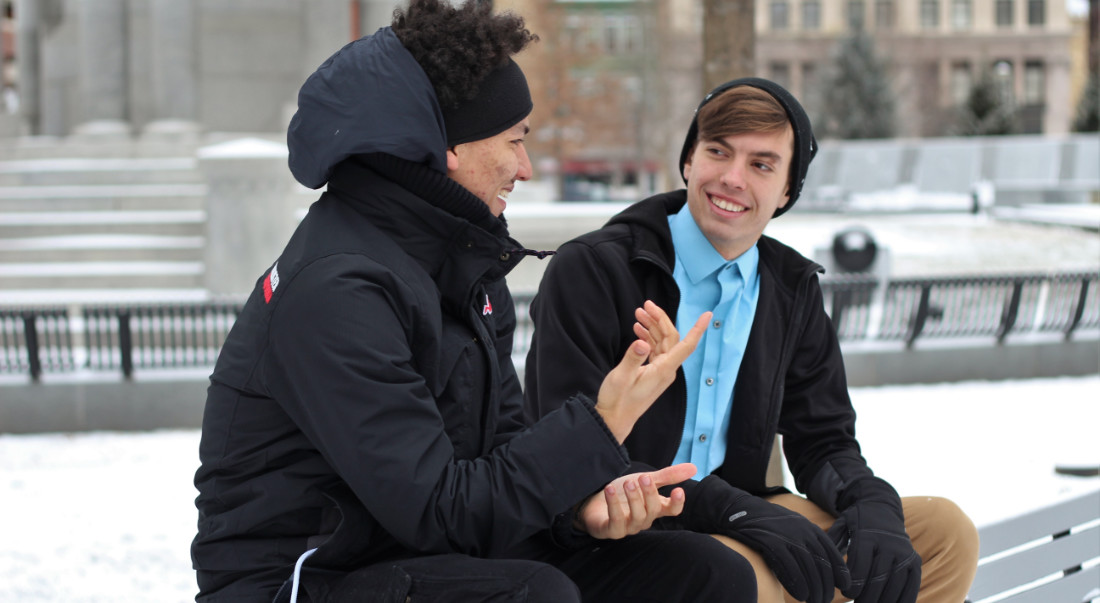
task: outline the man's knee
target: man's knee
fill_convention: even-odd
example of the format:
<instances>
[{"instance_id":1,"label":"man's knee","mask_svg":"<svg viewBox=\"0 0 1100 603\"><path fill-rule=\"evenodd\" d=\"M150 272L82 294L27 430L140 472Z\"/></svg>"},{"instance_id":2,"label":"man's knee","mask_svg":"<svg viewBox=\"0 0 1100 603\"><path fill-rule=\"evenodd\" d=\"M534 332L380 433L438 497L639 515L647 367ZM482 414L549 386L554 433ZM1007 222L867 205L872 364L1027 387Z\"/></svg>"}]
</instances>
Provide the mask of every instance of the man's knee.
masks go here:
<instances>
[{"instance_id":1,"label":"man's knee","mask_svg":"<svg viewBox=\"0 0 1100 603\"><path fill-rule=\"evenodd\" d=\"M967 514L955 503L949 499L937 497L911 497L903 499L907 531L926 568L965 573L970 569L976 568L979 554L979 538L977 528Z\"/></svg>"},{"instance_id":2,"label":"man's knee","mask_svg":"<svg viewBox=\"0 0 1100 603\"><path fill-rule=\"evenodd\" d=\"M581 595L577 585L567 576L559 570L549 565L544 565L530 576L527 581L527 603L581 603Z\"/></svg>"}]
</instances>

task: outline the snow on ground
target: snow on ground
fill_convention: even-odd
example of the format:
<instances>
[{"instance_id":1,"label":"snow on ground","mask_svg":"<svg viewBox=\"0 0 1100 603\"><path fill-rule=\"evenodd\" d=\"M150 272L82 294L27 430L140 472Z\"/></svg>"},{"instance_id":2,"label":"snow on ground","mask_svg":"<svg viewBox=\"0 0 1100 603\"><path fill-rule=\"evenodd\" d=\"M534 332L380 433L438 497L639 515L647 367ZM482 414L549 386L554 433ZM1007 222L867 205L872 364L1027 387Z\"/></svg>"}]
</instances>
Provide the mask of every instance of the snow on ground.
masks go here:
<instances>
[{"instance_id":1,"label":"snow on ground","mask_svg":"<svg viewBox=\"0 0 1100 603\"><path fill-rule=\"evenodd\" d=\"M127 433L9 435L0 437L0 602L181 602L193 599L195 589L188 548L195 529L194 491L191 481L197 465L197 430ZM1091 376L1020 381L858 388L851 391L859 416L858 435L871 466L906 495L940 494L956 500L980 526L1100 487L1100 479L1057 476L1052 469L1057 464L1100 465L1100 450L1096 430L1100 422L1100 374Z\"/></svg>"}]
</instances>

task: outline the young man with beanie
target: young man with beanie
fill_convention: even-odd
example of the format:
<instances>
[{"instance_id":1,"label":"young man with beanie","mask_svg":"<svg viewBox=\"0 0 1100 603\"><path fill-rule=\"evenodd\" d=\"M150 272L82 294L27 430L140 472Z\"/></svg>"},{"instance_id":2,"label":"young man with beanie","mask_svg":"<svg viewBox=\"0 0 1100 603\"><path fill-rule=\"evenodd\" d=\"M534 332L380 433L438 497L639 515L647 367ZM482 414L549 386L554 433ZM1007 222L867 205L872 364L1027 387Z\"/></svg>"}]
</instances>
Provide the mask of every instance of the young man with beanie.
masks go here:
<instances>
[{"instance_id":1,"label":"young man with beanie","mask_svg":"<svg viewBox=\"0 0 1100 603\"><path fill-rule=\"evenodd\" d=\"M632 339L630 313L639 300L653 300L683 325L704 310L714 314L697 351L679 369L675 382L640 419L626 442L634 472L685 462L696 464L699 474L682 484L687 502L682 514L658 520L654 527L710 534L753 562L760 602L849 600L865 603L963 602L977 567L977 533L971 521L956 505L942 498L900 498L891 485L871 472L855 438L855 415L847 390L843 361L834 328L826 315L817 276L822 268L763 232L769 221L794 206L817 147L808 118L797 100L779 84L758 78L743 78L719 86L703 99L689 128L679 163L686 188L640 201L611 219L605 227L564 244L549 264L530 312L536 327L526 366L527 411L535 418L554 413L567 393L592 393ZM776 434L782 434L784 454L802 497L764 482Z\"/></svg>"},{"instance_id":2,"label":"young man with beanie","mask_svg":"<svg viewBox=\"0 0 1100 603\"><path fill-rule=\"evenodd\" d=\"M578 586L548 564L508 556L513 546L546 529L619 540L683 509L683 491L661 495L657 489L695 473L690 463L632 475L623 442L639 416L667 386L705 329L709 314L682 340L668 316L644 299L636 311L636 338L592 395L568 396L556 411L531 426L524 421L521 389L510 357L516 314L503 277L529 252L510 238L501 215L514 182L532 177L524 144L532 104L523 73L510 57L534 39L517 15L491 13L490 3L471 1L458 7L439 0L415 0L386 27L337 51L305 81L288 131L289 167L298 181L312 189L327 185L274 263L260 276L221 351L208 389L196 477L199 531L191 547L201 601L516 601L579 602ZM736 595L711 599L721 577L690 563L679 538L655 538L635 570L632 558L606 561L637 588L664 579L648 569L669 559L679 600L753 601L752 567L735 553L732 578L748 585ZM577 520L571 510L587 498L587 514Z\"/></svg>"}]
</instances>

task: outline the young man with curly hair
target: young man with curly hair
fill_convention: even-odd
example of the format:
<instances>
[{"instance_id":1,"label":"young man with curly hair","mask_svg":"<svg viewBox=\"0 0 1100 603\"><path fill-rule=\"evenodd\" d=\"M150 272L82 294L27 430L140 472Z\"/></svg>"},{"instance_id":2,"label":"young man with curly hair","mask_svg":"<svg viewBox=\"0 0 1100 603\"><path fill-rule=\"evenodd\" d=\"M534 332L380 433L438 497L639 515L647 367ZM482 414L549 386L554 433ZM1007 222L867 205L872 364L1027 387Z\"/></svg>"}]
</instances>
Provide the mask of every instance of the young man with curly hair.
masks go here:
<instances>
[{"instance_id":1,"label":"young man with curly hair","mask_svg":"<svg viewBox=\"0 0 1100 603\"><path fill-rule=\"evenodd\" d=\"M440 0L415 0L386 27L337 51L305 81L288 132L289 166L297 181L313 189L328 185L269 269L260 276L221 351L208 388L197 475L198 533L191 547L201 602L266 601L579 601L582 593L608 592L607 601L626 600L629 592L654 592L662 601L754 601L752 570L745 559L706 536L648 535L643 529L683 510L683 491L660 494L657 488L682 481L696 470L690 463L631 475L623 443L639 416L669 383L702 334L708 314L683 338L660 308L644 301L635 311L635 340L591 395L568 396L558 411L531 425L524 421L520 386L510 357L516 313L503 277L529 252L509 237L502 214L515 181L532 177L524 144L532 105L524 74L510 57L535 39L518 16L491 13L490 4L473 1L457 7ZM516 546L537 534L552 535L557 550L579 535L614 543L639 532L628 554L605 555L596 573L571 579L547 563L520 558ZM723 573L684 554L709 547Z\"/></svg>"},{"instance_id":2,"label":"young man with curly hair","mask_svg":"<svg viewBox=\"0 0 1100 603\"><path fill-rule=\"evenodd\" d=\"M822 268L763 232L770 221L793 208L817 148L808 118L798 101L780 85L756 77L730 81L706 95L690 124L681 154L680 169L687 188L661 194L627 207L602 228L563 245L548 267L530 311L536 327L525 371L530 416L549 416L565 392L591 393L631 339L630 308L641 300L654 300L681 324L706 310L714 316L695 353L683 365L674 383L643 416L625 443L635 472L690 461L700 470L696 477L682 484L687 502L682 514L658 520L658 527L712 535L753 562L760 602L773 603L796 600L820 603L853 599L859 603L963 602L976 570L978 543L975 526L954 503L938 497L900 497L891 485L869 469L855 437L855 414L848 394L843 360L833 326L825 312L817 276ZM797 488L805 498L765 482L777 432Z\"/></svg>"}]
</instances>

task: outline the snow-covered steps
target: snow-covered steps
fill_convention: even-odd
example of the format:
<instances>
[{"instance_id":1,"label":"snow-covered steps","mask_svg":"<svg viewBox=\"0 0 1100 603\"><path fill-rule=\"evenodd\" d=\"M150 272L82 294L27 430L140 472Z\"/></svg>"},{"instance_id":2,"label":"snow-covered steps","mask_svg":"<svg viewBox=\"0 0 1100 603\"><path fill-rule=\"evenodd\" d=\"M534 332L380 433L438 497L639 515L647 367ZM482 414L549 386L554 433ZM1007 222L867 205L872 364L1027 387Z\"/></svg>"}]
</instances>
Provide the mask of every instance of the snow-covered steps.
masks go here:
<instances>
[{"instance_id":1,"label":"snow-covered steps","mask_svg":"<svg viewBox=\"0 0 1100 603\"><path fill-rule=\"evenodd\" d=\"M16 238L95 234L148 234L179 236L199 236L203 232L206 216L205 210L160 210L124 211L102 210L98 211L50 211L28 212L0 212L0 240Z\"/></svg>"},{"instance_id":2,"label":"snow-covered steps","mask_svg":"<svg viewBox=\"0 0 1100 603\"><path fill-rule=\"evenodd\" d=\"M174 211L17 212L0 213L0 290L70 288L185 288L202 286L205 212L197 210Z\"/></svg>"},{"instance_id":3,"label":"snow-covered steps","mask_svg":"<svg viewBox=\"0 0 1100 603\"><path fill-rule=\"evenodd\" d=\"M72 262L46 262L0 263L0 290L67 288L194 288L201 287L205 265L200 261L76 261Z\"/></svg>"},{"instance_id":4,"label":"snow-covered steps","mask_svg":"<svg viewBox=\"0 0 1100 603\"><path fill-rule=\"evenodd\" d=\"M202 183L197 159L193 157L170 157L166 158L65 158L0 161L0 187L25 186L89 185L102 184L163 184Z\"/></svg>"},{"instance_id":5,"label":"snow-covered steps","mask_svg":"<svg viewBox=\"0 0 1100 603\"><path fill-rule=\"evenodd\" d=\"M0 263L88 261L108 262L113 261L131 261L139 258L158 261L194 261L201 260L204 236L182 236L135 234L93 234L81 234L0 239Z\"/></svg>"}]
</instances>

